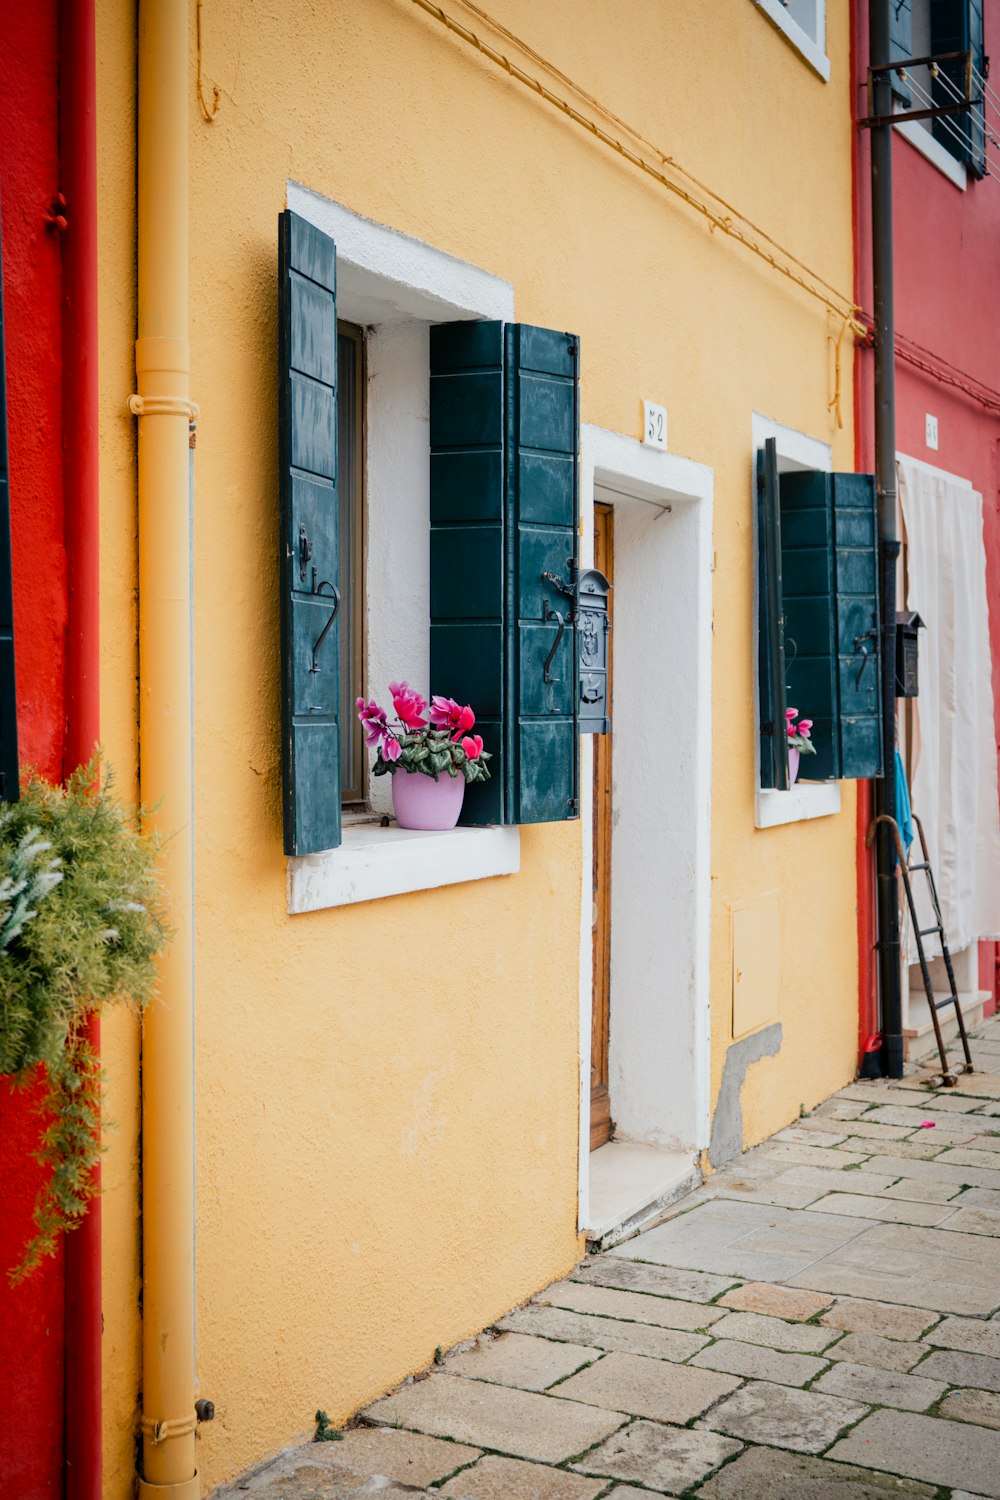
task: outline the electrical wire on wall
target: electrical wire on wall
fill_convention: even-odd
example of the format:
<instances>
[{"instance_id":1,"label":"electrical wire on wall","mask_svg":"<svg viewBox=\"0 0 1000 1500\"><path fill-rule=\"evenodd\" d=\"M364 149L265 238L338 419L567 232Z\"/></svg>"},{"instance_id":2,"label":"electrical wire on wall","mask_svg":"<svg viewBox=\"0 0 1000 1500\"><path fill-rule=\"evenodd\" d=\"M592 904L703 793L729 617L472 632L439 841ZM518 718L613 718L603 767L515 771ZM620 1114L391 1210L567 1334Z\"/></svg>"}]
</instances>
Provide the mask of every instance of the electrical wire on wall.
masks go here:
<instances>
[{"instance_id":1,"label":"electrical wire on wall","mask_svg":"<svg viewBox=\"0 0 1000 1500\"><path fill-rule=\"evenodd\" d=\"M521 52L617 129L627 134L639 149L633 149L468 28L432 0L410 0L416 6L564 115L708 220L711 228L733 238L824 306L838 322L845 321L855 334L863 336L867 332L854 302L765 231L600 102L541 55L470 0L458 0L465 8Z\"/></svg>"}]
</instances>

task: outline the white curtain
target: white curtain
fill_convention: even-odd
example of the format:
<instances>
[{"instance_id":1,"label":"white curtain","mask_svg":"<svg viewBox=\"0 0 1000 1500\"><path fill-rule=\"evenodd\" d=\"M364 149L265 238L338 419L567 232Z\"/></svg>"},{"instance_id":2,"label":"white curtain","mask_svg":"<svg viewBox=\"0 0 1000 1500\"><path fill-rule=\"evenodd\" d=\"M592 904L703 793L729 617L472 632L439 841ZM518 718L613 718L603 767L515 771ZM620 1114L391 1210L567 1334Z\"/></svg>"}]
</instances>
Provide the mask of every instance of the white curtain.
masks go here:
<instances>
[{"instance_id":1,"label":"white curtain","mask_svg":"<svg viewBox=\"0 0 1000 1500\"><path fill-rule=\"evenodd\" d=\"M919 693L915 706L911 796L913 809L922 822L937 883L948 947L956 952L975 940L1000 936L1000 820L997 749L991 670L982 498L970 486L903 457L897 462L907 543L907 609L918 611L927 628L920 632ZM921 927L932 921L927 904L922 900L923 876L914 877ZM917 959L912 933L907 933L908 961ZM929 954L941 952L938 943L927 943Z\"/></svg>"}]
</instances>

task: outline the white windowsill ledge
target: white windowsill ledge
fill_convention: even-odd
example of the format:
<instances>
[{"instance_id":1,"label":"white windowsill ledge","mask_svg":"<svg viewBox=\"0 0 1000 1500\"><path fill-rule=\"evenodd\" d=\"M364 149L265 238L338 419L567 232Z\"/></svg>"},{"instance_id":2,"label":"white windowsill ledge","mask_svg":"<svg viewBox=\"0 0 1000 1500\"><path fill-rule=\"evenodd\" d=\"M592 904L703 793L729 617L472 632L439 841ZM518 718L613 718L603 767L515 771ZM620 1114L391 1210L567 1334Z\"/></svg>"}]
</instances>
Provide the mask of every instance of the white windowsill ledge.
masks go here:
<instances>
[{"instance_id":1,"label":"white windowsill ledge","mask_svg":"<svg viewBox=\"0 0 1000 1500\"><path fill-rule=\"evenodd\" d=\"M831 69L829 59L825 52L789 14L780 0L752 0L757 7L786 38L824 82L829 82ZM825 4L819 13L821 34L825 34Z\"/></svg>"},{"instance_id":2,"label":"white windowsill ledge","mask_svg":"<svg viewBox=\"0 0 1000 1500\"><path fill-rule=\"evenodd\" d=\"M341 848L288 859L288 913L297 914L518 872L520 867L520 840L518 827L459 828L445 832L422 832L382 826L375 822L345 823Z\"/></svg>"},{"instance_id":3,"label":"white windowsill ledge","mask_svg":"<svg viewBox=\"0 0 1000 1500\"><path fill-rule=\"evenodd\" d=\"M755 800L755 827L765 828L837 814L841 809L841 796L839 782L807 784L797 783L787 791L757 788Z\"/></svg>"}]
</instances>

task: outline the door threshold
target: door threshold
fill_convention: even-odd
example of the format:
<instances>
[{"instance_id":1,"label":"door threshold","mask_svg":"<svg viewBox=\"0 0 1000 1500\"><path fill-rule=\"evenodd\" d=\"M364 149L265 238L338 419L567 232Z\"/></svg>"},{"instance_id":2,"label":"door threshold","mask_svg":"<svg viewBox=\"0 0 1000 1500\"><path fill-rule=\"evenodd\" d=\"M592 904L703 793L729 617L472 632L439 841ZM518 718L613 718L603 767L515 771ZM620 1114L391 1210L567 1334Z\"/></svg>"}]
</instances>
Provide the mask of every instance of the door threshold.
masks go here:
<instances>
[{"instance_id":1,"label":"door threshold","mask_svg":"<svg viewBox=\"0 0 1000 1500\"><path fill-rule=\"evenodd\" d=\"M673 1151L622 1141L612 1141L589 1154L589 1223L583 1227L590 1250L606 1250L634 1235L667 1207L700 1184L702 1177L692 1152Z\"/></svg>"}]
</instances>

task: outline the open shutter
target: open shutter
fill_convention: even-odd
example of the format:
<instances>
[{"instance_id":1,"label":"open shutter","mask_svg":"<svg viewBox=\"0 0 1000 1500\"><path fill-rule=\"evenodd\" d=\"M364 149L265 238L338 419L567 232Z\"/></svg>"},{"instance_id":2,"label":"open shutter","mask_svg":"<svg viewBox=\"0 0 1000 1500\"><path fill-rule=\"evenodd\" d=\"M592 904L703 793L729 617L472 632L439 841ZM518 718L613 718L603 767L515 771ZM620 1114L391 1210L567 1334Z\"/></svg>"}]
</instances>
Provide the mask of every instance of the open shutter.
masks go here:
<instances>
[{"instance_id":1,"label":"open shutter","mask_svg":"<svg viewBox=\"0 0 1000 1500\"><path fill-rule=\"evenodd\" d=\"M971 51L973 64L981 76L985 75L986 61L984 47L983 0L931 0L931 50L933 54ZM932 133L951 155L963 159L972 175L982 177L986 172L983 102L968 112L933 121ZM966 87L965 63L960 57L939 64L945 79L933 81L932 94L936 105L953 104L958 95L964 96ZM973 79L972 99L982 101L982 90ZM964 151L955 139L956 130L964 143Z\"/></svg>"},{"instance_id":2,"label":"open shutter","mask_svg":"<svg viewBox=\"0 0 1000 1500\"><path fill-rule=\"evenodd\" d=\"M812 738L817 753L803 761L801 775L811 780L867 778L881 774L880 687L877 580L877 516L874 480L868 475L799 471L780 477L781 572L784 615L784 677L788 701L813 722Z\"/></svg>"},{"instance_id":3,"label":"open shutter","mask_svg":"<svg viewBox=\"0 0 1000 1500\"><path fill-rule=\"evenodd\" d=\"M2 247L0 247L0 801L16 801L19 795L14 646L14 626L10 526L9 477L6 416L6 391L2 277Z\"/></svg>"},{"instance_id":4,"label":"open shutter","mask_svg":"<svg viewBox=\"0 0 1000 1500\"><path fill-rule=\"evenodd\" d=\"M837 702L839 721L840 765L838 774L845 779L867 778L882 775L881 696L881 643L879 627L877 497L872 475L839 473L831 476L835 552L833 569L836 600Z\"/></svg>"},{"instance_id":5,"label":"open shutter","mask_svg":"<svg viewBox=\"0 0 1000 1500\"><path fill-rule=\"evenodd\" d=\"M578 666L576 586L579 446L578 379L578 340L572 336L526 325L507 327L507 495L510 553L507 587L511 660L507 771L510 787L511 821L522 823L563 820L578 815Z\"/></svg>"},{"instance_id":6,"label":"open shutter","mask_svg":"<svg viewBox=\"0 0 1000 1500\"><path fill-rule=\"evenodd\" d=\"M570 335L519 325L465 322L431 328L431 691L473 704L485 746L492 754L491 781L468 786L461 821L475 824L553 821L578 815L577 640L572 601L558 586L574 591L578 500L578 341Z\"/></svg>"},{"instance_id":7,"label":"open shutter","mask_svg":"<svg viewBox=\"0 0 1000 1500\"><path fill-rule=\"evenodd\" d=\"M890 60L894 61L913 57L912 32L912 0L890 0ZM895 73L891 73L892 92L895 98L908 107L912 104L912 95L908 85Z\"/></svg>"},{"instance_id":8,"label":"open shutter","mask_svg":"<svg viewBox=\"0 0 1000 1500\"><path fill-rule=\"evenodd\" d=\"M974 79L972 93L974 98L980 101L978 105L974 104L968 116L968 136L969 148L967 165L974 175L981 178L986 174L985 103L984 90ZM972 55L972 64L982 78L986 78L987 68L984 39L983 0L967 0L967 45Z\"/></svg>"},{"instance_id":9,"label":"open shutter","mask_svg":"<svg viewBox=\"0 0 1000 1500\"><path fill-rule=\"evenodd\" d=\"M341 835L338 705L339 701L337 436L336 407L337 338L335 252L334 241L288 210L279 217L279 467L281 531L281 618L284 851L288 854L304 854L339 846Z\"/></svg>"},{"instance_id":10,"label":"open shutter","mask_svg":"<svg viewBox=\"0 0 1000 1500\"><path fill-rule=\"evenodd\" d=\"M775 439L767 439L757 458L758 615L758 655L760 782L763 788L787 790L789 785L787 742L784 730L785 710L782 580L781 515L776 445Z\"/></svg>"}]
</instances>

